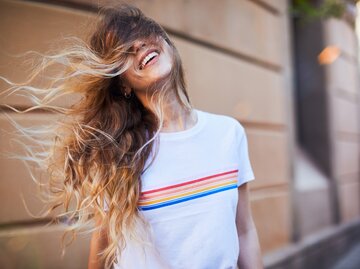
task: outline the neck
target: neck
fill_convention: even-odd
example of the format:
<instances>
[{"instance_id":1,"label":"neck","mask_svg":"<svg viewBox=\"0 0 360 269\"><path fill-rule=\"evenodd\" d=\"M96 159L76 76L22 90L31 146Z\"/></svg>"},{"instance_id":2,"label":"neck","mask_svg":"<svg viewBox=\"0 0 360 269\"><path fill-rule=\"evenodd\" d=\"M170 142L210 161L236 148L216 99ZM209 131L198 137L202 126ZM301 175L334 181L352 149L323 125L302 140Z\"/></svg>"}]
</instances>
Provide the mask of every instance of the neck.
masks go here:
<instances>
[{"instance_id":1,"label":"neck","mask_svg":"<svg viewBox=\"0 0 360 269\"><path fill-rule=\"evenodd\" d=\"M196 124L197 119L193 109L189 110L180 104L175 94L175 91L171 91L171 93L167 95L166 99L164 101L164 105L163 109L164 121L163 125L160 131L163 132L176 132L185 130L190 128ZM146 93L142 93L136 92L136 95L144 106L150 110L154 112L154 106L150 102L151 99L150 96L146 96Z\"/></svg>"}]
</instances>

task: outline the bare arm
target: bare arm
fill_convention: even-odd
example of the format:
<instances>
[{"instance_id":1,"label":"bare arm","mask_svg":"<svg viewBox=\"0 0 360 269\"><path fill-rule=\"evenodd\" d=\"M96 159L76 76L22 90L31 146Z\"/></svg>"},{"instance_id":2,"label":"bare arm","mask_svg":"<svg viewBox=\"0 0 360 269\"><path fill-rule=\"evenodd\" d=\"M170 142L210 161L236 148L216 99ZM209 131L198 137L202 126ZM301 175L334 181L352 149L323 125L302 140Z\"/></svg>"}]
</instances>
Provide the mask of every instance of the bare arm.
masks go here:
<instances>
[{"instance_id":1,"label":"bare arm","mask_svg":"<svg viewBox=\"0 0 360 269\"><path fill-rule=\"evenodd\" d=\"M248 183L244 183L238 187L238 192L239 196L236 219L236 222L239 239L239 243L240 251L238 261L238 267L241 269L264 269L263 265L261 251L257 233L255 225L252 216L248 194Z\"/></svg>"},{"instance_id":2,"label":"bare arm","mask_svg":"<svg viewBox=\"0 0 360 269\"><path fill-rule=\"evenodd\" d=\"M103 229L98 231L94 231L91 238L90 246L90 250L88 264L88 269L101 269L105 268L103 260L101 260L98 254L101 251L108 245L108 239L106 235L107 234L105 229ZM96 225L99 226L100 224L100 220L96 220Z\"/></svg>"}]
</instances>

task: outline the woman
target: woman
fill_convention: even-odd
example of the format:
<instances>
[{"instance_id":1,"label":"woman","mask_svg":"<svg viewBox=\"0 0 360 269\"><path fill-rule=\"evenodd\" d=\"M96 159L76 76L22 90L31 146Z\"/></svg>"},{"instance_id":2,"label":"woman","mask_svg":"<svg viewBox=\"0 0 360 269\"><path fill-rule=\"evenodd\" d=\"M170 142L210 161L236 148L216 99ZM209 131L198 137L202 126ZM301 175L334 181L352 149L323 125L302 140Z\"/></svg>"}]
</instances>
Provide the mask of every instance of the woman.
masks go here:
<instances>
[{"instance_id":1,"label":"woman","mask_svg":"<svg viewBox=\"0 0 360 269\"><path fill-rule=\"evenodd\" d=\"M108 268L113 265L117 268L211 268L218 269L233 268L252 269L263 268L258 239L249 204L247 182L254 179L248 155L247 140L244 128L238 121L228 116L210 113L193 108L186 90L181 60L175 47L161 26L132 6L122 5L101 8L96 29L92 34L88 45L75 46L47 59L66 66L66 75L58 78L59 85L48 89L49 93L41 99L34 99L37 107L54 110L65 115L66 120L56 123L56 138L49 153L41 162L41 154L30 153L37 163L44 164L50 175L50 183L52 194L48 214L61 205L65 207L66 220L72 232L95 221L91 242L88 268ZM80 94L83 98L69 108L58 107L48 104L63 93ZM40 89L26 88L35 94L39 93ZM29 130L22 131L32 134ZM75 202L72 208L71 201Z\"/></svg>"}]
</instances>

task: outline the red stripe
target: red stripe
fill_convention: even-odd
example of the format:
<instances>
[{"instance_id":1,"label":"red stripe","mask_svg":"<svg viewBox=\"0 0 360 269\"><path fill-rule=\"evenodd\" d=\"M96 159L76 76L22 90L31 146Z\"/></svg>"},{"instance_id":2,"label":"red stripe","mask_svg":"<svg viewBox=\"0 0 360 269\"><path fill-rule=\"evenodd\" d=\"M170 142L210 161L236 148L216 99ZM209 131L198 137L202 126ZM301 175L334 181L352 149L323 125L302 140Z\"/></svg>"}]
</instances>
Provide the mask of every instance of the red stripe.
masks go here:
<instances>
[{"instance_id":1,"label":"red stripe","mask_svg":"<svg viewBox=\"0 0 360 269\"><path fill-rule=\"evenodd\" d=\"M173 185L157 189L147 191L140 193L143 195L169 189L178 187L193 183L198 182L209 179L215 177L224 175L232 173L239 171L237 170L238 169L234 170L217 174L209 176L208 176L194 180L186 182Z\"/></svg>"}]
</instances>

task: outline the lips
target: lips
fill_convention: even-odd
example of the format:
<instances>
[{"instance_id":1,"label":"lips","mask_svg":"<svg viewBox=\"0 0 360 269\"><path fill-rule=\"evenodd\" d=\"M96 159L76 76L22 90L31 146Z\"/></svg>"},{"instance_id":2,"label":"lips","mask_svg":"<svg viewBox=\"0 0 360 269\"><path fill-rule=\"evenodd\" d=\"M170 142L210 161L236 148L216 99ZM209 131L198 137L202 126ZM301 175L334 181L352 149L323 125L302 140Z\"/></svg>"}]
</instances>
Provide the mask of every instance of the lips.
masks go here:
<instances>
[{"instance_id":1,"label":"lips","mask_svg":"<svg viewBox=\"0 0 360 269\"><path fill-rule=\"evenodd\" d=\"M138 60L138 65L141 71L144 67L145 67L148 62L149 64L150 59L154 58L160 54L159 50L158 50L154 48L152 49L150 49L144 52L141 56L139 62ZM145 58L149 55L149 57L151 53L155 55L151 55L151 56L154 56L152 57L151 57L144 62ZM154 53L158 54L156 55L154 54Z\"/></svg>"}]
</instances>

